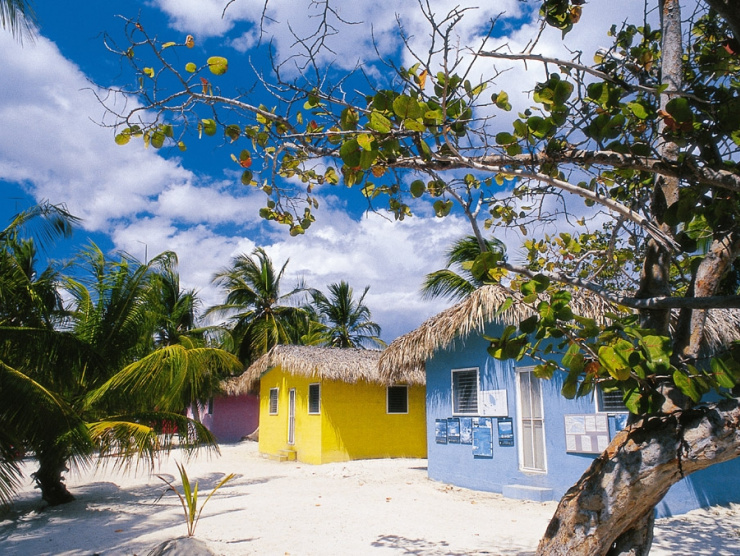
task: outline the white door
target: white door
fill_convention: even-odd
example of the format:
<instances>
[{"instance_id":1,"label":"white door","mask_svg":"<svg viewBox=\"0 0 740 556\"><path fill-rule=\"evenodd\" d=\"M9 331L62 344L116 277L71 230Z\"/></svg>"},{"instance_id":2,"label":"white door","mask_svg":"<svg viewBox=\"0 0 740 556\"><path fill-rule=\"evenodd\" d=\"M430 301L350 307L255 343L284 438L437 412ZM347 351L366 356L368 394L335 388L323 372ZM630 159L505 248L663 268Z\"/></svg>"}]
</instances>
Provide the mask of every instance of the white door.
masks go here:
<instances>
[{"instance_id":1,"label":"white door","mask_svg":"<svg viewBox=\"0 0 740 556\"><path fill-rule=\"evenodd\" d=\"M543 404L540 379L535 376L532 368L518 370L520 433L520 466L522 470L546 472L545 434Z\"/></svg>"},{"instance_id":2,"label":"white door","mask_svg":"<svg viewBox=\"0 0 740 556\"><path fill-rule=\"evenodd\" d=\"M296 389L289 389L289 403L288 426L288 444L292 446L295 442L295 417L296 395Z\"/></svg>"}]
</instances>

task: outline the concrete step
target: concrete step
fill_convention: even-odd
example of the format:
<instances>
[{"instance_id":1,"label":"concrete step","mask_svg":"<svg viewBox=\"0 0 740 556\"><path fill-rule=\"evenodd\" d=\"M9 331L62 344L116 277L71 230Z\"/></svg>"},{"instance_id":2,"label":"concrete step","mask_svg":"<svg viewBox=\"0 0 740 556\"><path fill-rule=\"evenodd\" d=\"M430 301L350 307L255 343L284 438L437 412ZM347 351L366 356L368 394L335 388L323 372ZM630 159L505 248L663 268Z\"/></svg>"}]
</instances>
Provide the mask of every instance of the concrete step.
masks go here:
<instances>
[{"instance_id":1,"label":"concrete step","mask_svg":"<svg viewBox=\"0 0 740 556\"><path fill-rule=\"evenodd\" d=\"M297 461L297 455L295 450L287 450L280 450L274 454L263 454L263 456L270 460L282 462L287 461Z\"/></svg>"},{"instance_id":2,"label":"concrete step","mask_svg":"<svg viewBox=\"0 0 740 556\"><path fill-rule=\"evenodd\" d=\"M510 498L535 501L539 502L550 501L554 499L553 489L547 488L529 486L523 485L511 484L509 485L504 485L502 491L503 496Z\"/></svg>"}]
</instances>

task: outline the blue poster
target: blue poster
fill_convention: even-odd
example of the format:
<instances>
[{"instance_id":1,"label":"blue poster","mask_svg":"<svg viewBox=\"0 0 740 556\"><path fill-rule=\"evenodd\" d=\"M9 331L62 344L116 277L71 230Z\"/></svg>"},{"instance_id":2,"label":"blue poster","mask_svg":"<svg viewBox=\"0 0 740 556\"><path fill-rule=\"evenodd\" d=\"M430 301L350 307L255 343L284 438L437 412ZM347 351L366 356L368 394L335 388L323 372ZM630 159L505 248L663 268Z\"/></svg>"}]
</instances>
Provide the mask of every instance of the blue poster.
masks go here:
<instances>
[{"instance_id":1,"label":"blue poster","mask_svg":"<svg viewBox=\"0 0 740 556\"><path fill-rule=\"evenodd\" d=\"M437 419L435 422L435 439L437 444L447 444L447 419Z\"/></svg>"},{"instance_id":2,"label":"blue poster","mask_svg":"<svg viewBox=\"0 0 740 556\"><path fill-rule=\"evenodd\" d=\"M480 417L472 419L472 448L473 456L479 458L493 458L492 427L492 421L490 417Z\"/></svg>"},{"instance_id":3,"label":"blue poster","mask_svg":"<svg viewBox=\"0 0 740 556\"><path fill-rule=\"evenodd\" d=\"M472 418L468 417L460 418L460 444L464 444L468 445L472 444Z\"/></svg>"},{"instance_id":4,"label":"blue poster","mask_svg":"<svg viewBox=\"0 0 740 556\"><path fill-rule=\"evenodd\" d=\"M447 442L450 444L460 444L460 418L447 418Z\"/></svg>"},{"instance_id":5,"label":"blue poster","mask_svg":"<svg viewBox=\"0 0 740 556\"><path fill-rule=\"evenodd\" d=\"M514 446L514 438L513 423L512 418L508 417L503 418L498 418L498 428L499 446Z\"/></svg>"}]
</instances>

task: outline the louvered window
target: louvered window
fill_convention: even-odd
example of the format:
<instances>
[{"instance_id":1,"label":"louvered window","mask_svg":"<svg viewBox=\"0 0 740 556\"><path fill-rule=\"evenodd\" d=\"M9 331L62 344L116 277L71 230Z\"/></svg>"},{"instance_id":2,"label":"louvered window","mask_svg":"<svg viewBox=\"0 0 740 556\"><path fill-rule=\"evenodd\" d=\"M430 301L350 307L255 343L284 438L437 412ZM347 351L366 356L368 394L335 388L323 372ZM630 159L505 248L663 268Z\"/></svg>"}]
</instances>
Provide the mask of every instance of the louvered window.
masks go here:
<instances>
[{"instance_id":1,"label":"louvered window","mask_svg":"<svg viewBox=\"0 0 740 556\"><path fill-rule=\"evenodd\" d=\"M605 392L601 387L597 387L597 411L601 412L618 413L624 413L628 412L623 400L623 395L620 389Z\"/></svg>"},{"instance_id":2,"label":"louvered window","mask_svg":"<svg viewBox=\"0 0 740 556\"><path fill-rule=\"evenodd\" d=\"M316 383L317 384L310 384L308 392L308 414L318 414L320 411L320 384Z\"/></svg>"},{"instance_id":3,"label":"louvered window","mask_svg":"<svg viewBox=\"0 0 740 556\"><path fill-rule=\"evenodd\" d=\"M453 414L472 414L474 415L478 413L478 369L464 369L462 370L452 370L452 382Z\"/></svg>"},{"instance_id":4,"label":"louvered window","mask_svg":"<svg viewBox=\"0 0 740 556\"><path fill-rule=\"evenodd\" d=\"M389 386L387 389L387 413L392 414L404 414L408 413L408 388L404 385L399 386Z\"/></svg>"},{"instance_id":5,"label":"louvered window","mask_svg":"<svg viewBox=\"0 0 740 556\"><path fill-rule=\"evenodd\" d=\"M269 395L269 415L278 415L278 388L271 388Z\"/></svg>"}]
</instances>

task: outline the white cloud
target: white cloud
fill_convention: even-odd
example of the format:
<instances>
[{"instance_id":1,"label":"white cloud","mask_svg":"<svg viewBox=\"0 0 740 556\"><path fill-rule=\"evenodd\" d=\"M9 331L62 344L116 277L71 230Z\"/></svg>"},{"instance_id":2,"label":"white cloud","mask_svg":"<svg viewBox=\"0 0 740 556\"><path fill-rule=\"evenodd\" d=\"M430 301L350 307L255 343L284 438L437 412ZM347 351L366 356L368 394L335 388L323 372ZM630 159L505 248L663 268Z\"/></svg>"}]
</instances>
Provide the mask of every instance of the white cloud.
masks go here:
<instances>
[{"instance_id":1,"label":"white cloud","mask_svg":"<svg viewBox=\"0 0 740 556\"><path fill-rule=\"evenodd\" d=\"M0 79L0 116L5 133L0 134L0 175L4 180L23 182L36 198L66 203L71 212L83 218L86 229L108 232L116 247L142 259L168 249L178 253L183 287L198 289L206 305L218 303L222 297L209 280L238 253L251 253L256 245L264 246L277 265L290 258L286 288L302 277L313 287L324 288L330 283L346 279L359 293L367 285L371 286L367 301L387 340L412 328L445 305L421 301L418 291L424 274L442 267L444 250L455 240L470 232L466 221L454 216L443 219L421 216L394 223L373 214L356 221L348 216L341 203L322 190L322 207L307 235L290 239L286 228L260 221L256 213L265 200L258 192L223 181L224 176L202 176L184 167L185 160L163 158L163 153L134 142L122 147L115 145L112 131L96 125L103 112L87 76L73 63L63 57L56 46L42 36L22 48L6 33L0 33L0 66L11 79ZM420 48L429 33L416 2L403 3L380 0L374 3L336 1L335 5L346 21L363 21L363 25L337 25L338 34L330 38L325 60L341 68L353 67L358 57L375 58L371 30L387 55L400 47L394 14L398 13L414 44ZM225 0L152 0L151 4L168 14L173 28L204 38L225 36L239 52L256 42L263 2L236 0L221 18ZM284 60L294 51L290 28L302 37L316 27L317 19L304 16L309 0L271 0L264 29L275 36L279 57ZM598 1L586 4L582 23L568 36L568 41L579 48L603 44L606 24L624 18L625 3ZM464 39L481 34L488 20L504 10L513 15L527 7L514 0L506 0L469 11L458 30ZM504 75L498 87L513 91L530 89L521 67ZM508 39L514 50L520 49L535 32L533 26L523 26ZM559 32L547 32L539 44L544 53L560 49ZM431 3L435 12L442 14L458 2L440 1ZM478 73L489 71L482 61Z\"/></svg>"},{"instance_id":2,"label":"white cloud","mask_svg":"<svg viewBox=\"0 0 740 556\"><path fill-rule=\"evenodd\" d=\"M8 33L0 33L0 64L11 78L0 81L0 116L5 132L0 135L0 174L5 180L29 183L36 199L47 199L55 203L65 203L73 213L84 219L84 226L89 230L104 230L111 219L130 217L146 209L150 199L160 191L163 185L186 183L192 175L175 162L165 160L152 150L145 150L140 143L120 147L114 143L112 131L99 126L93 120L102 115L102 108L91 90L93 86L74 64L64 58L54 44L42 37L21 48Z\"/></svg>"}]
</instances>

